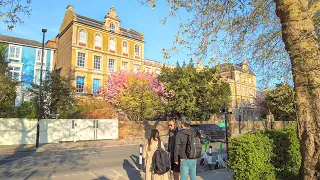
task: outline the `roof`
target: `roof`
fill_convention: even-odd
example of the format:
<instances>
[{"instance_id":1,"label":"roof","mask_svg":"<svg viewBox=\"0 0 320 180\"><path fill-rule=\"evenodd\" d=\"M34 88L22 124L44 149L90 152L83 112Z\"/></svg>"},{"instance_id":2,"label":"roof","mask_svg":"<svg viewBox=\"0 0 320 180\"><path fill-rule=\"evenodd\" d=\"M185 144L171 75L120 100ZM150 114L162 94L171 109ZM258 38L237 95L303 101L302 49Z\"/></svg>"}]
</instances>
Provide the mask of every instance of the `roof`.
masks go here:
<instances>
[{"instance_id":1,"label":"roof","mask_svg":"<svg viewBox=\"0 0 320 180\"><path fill-rule=\"evenodd\" d=\"M175 67L172 65L168 64L152 60L148 59L145 59L144 62L145 65L150 66L162 68L164 66L171 67Z\"/></svg>"},{"instance_id":2,"label":"roof","mask_svg":"<svg viewBox=\"0 0 320 180\"><path fill-rule=\"evenodd\" d=\"M41 47L42 47L42 43L41 43L37 41L25 39L14 37L2 35L0 35L0 42L13 43L24 45L30 46ZM54 48L47 45L44 46L47 48L54 49Z\"/></svg>"},{"instance_id":3,"label":"roof","mask_svg":"<svg viewBox=\"0 0 320 180\"><path fill-rule=\"evenodd\" d=\"M105 29L104 28L105 23L103 21L99 21L88 17L77 14L76 15L76 22L94 27L101 29ZM143 35L134 30L130 29L126 29L121 27L120 30L122 35L129 38L132 38L136 40L143 41Z\"/></svg>"},{"instance_id":4,"label":"roof","mask_svg":"<svg viewBox=\"0 0 320 180\"><path fill-rule=\"evenodd\" d=\"M242 67L243 63L235 64L229 63L225 63L220 65L221 69L222 72L226 72L231 70L229 69L230 67L232 71L233 70L243 71ZM248 68L249 70L249 74L255 75L255 73L249 68Z\"/></svg>"}]
</instances>

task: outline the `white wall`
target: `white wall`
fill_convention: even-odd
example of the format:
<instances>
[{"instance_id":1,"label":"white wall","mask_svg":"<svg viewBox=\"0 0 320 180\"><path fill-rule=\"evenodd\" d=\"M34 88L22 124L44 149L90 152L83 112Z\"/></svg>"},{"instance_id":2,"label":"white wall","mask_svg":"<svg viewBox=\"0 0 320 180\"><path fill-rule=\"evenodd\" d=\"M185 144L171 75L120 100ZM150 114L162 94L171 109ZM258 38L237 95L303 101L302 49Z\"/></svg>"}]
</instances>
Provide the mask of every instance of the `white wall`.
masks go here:
<instances>
[{"instance_id":1,"label":"white wall","mask_svg":"<svg viewBox=\"0 0 320 180\"><path fill-rule=\"evenodd\" d=\"M44 119L40 121L40 143L57 143L61 141L76 141L87 140L110 139L118 139L118 120L116 119L52 119ZM12 118L8 119L0 118L0 145L32 144L35 144L36 140L36 120L20 119L16 118Z\"/></svg>"}]
</instances>

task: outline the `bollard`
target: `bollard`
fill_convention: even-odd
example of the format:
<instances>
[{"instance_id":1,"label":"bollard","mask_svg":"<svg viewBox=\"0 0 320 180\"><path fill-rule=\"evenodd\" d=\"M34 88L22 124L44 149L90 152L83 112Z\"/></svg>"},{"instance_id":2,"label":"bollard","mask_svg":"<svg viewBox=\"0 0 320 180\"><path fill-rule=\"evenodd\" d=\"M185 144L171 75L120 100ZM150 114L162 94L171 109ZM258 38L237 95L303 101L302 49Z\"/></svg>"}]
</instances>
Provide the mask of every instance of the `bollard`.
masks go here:
<instances>
[{"instance_id":1,"label":"bollard","mask_svg":"<svg viewBox=\"0 0 320 180\"><path fill-rule=\"evenodd\" d=\"M208 158L209 169L212 170L212 147L210 144L209 149L209 160Z\"/></svg>"},{"instance_id":2,"label":"bollard","mask_svg":"<svg viewBox=\"0 0 320 180\"><path fill-rule=\"evenodd\" d=\"M139 166L140 172L142 169L142 152L143 148L142 150L142 144L140 144L139 153Z\"/></svg>"}]
</instances>

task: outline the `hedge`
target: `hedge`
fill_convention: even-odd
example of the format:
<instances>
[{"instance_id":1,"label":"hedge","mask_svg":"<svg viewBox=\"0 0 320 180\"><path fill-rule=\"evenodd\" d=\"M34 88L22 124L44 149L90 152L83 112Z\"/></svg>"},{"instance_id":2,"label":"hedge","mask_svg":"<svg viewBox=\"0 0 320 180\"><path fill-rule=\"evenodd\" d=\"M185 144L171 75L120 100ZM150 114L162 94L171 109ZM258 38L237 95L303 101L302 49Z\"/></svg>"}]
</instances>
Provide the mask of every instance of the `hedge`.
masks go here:
<instances>
[{"instance_id":1,"label":"hedge","mask_svg":"<svg viewBox=\"0 0 320 180\"><path fill-rule=\"evenodd\" d=\"M291 180L298 179L298 172L301 164L300 145L297 136L297 126L289 126L282 130L279 130L263 132L248 133L238 137L230 139L229 146L229 157L228 162L230 170L235 173L233 179L238 180L255 180L253 179L270 180L280 179Z\"/></svg>"},{"instance_id":2,"label":"hedge","mask_svg":"<svg viewBox=\"0 0 320 180\"><path fill-rule=\"evenodd\" d=\"M241 137L231 139L230 142L229 151L228 166L233 173L234 171L234 180L270 180L275 179L275 172L274 167L271 163L272 151L273 150L272 145L272 141L265 135L259 132L257 133L251 133L240 136Z\"/></svg>"}]
</instances>

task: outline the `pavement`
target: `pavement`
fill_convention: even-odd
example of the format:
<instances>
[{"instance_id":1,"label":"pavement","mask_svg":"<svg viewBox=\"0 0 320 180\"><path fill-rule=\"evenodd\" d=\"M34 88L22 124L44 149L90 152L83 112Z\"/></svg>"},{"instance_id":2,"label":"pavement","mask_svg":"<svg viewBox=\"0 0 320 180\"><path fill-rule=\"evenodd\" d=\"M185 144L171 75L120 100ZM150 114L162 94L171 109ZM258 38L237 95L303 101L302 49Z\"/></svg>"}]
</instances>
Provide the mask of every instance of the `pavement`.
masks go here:
<instances>
[{"instance_id":1,"label":"pavement","mask_svg":"<svg viewBox=\"0 0 320 180\"><path fill-rule=\"evenodd\" d=\"M65 179L76 180L142 180L145 174L138 169L139 149L139 144L145 142L138 140L134 141L116 140L107 140L105 141L92 141L51 144L43 145L36 150L33 145L19 146L0 146L0 179L13 180L27 179L32 180L44 179L63 180ZM231 180L232 173L225 169L209 171L208 166L202 166L198 165L197 174L197 179L210 180ZM212 143L214 153L219 145L218 143Z\"/></svg>"}]
</instances>

